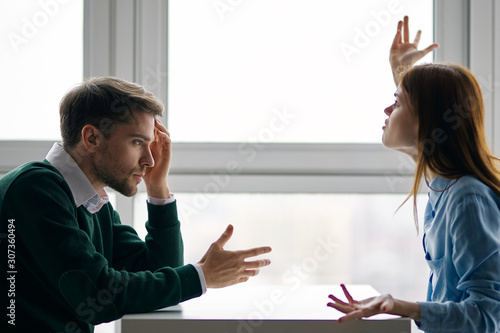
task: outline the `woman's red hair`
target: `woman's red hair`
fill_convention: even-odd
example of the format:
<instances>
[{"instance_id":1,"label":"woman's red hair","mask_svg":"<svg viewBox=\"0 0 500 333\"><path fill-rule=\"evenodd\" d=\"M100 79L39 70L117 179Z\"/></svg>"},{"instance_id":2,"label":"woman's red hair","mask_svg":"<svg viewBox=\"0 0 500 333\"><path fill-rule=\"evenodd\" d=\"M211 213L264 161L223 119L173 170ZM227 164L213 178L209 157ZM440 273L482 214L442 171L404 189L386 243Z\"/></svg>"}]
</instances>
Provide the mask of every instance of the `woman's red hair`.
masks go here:
<instances>
[{"instance_id":1,"label":"woman's red hair","mask_svg":"<svg viewBox=\"0 0 500 333\"><path fill-rule=\"evenodd\" d=\"M418 133L418 153L413 187L405 202L413 195L414 201L414 217L418 231L418 222L416 208L416 195L420 186L422 178L432 174L438 175L445 178L454 179L467 175L473 175L492 189L496 194L500 196L500 171L497 165L498 159L491 152L486 141L484 126L484 102L479 84L470 69L454 64L427 64L414 67L401 75L400 84L406 96L412 111L416 114L419 126Z\"/></svg>"}]
</instances>

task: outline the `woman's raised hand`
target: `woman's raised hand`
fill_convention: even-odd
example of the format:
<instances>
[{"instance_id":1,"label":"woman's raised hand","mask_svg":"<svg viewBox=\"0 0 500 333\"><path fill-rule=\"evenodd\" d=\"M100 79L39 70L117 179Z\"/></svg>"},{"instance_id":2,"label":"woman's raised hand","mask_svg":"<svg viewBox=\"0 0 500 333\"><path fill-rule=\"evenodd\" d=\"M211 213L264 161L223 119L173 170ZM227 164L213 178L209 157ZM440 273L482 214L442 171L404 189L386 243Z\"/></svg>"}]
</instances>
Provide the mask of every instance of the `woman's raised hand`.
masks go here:
<instances>
[{"instance_id":1,"label":"woman's raised hand","mask_svg":"<svg viewBox=\"0 0 500 333\"><path fill-rule=\"evenodd\" d=\"M405 16L403 21L399 21L396 34L392 45L390 49L390 57L389 59L391 66L395 83L398 85L397 76L403 70L414 65L420 59L439 46L436 42L422 50L418 50L418 46L422 31L418 30L413 42L409 43L409 20L408 16Z\"/></svg>"}]
</instances>

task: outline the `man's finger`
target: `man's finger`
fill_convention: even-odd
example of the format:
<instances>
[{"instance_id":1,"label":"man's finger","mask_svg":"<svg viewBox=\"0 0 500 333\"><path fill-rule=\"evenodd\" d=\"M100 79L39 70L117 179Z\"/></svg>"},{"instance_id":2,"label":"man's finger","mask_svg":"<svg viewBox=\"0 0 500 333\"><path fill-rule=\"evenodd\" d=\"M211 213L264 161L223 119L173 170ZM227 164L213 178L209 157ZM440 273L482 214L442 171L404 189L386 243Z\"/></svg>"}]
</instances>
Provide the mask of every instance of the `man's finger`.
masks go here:
<instances>
[{"instance_id":1,"label":"man's finger","mask_svg":"<svg viewBox=\"0 0 500 333\"><path fill-rule=\"evenodd\" d=\"M241 273L241 277L242 276L250 277L258 275L260 271L259 269L252 269L250 270L245 270Z\"/></svg>"},{"instance_id":2,"label":"man's finger","mask_svg":"<svg viewBox=\"0 0 500 333\"><path fill-rule=\"evenodd\" d=\"M170 134L166 127L163 124L159 119L155 118L155 123L154 128L155 126L155 132L157 131L165 133L169 136L170 136Z\"/></svg>"},{"instance_id":3,"label":"man's finger","mask_svg":"<svg viewBox=\"0 0 500 333\"><path fill-rule=\"evenodd\" d=\"M244 267L247 268L256 268L268 266L272 263L271 262L269 259L262 259L264 260L259 260L244 262Z\"/></svg>"},{"instance_id":4,"label":"man's finger","mask_svg":"<svg viewBox=\"0 0 500 333\"><path fill-rule=\"evenodd\" d=\"M215 243L216 244L220 246L221 248L224 247L227 242L231 237L233 233L234 227L230 224Z\"/></svg>"},{"instance_id":5,"label":"man's finger","mask_svg":"<svg viewBox=\"0 0 500 333\"><path fill-rule=\"evenodd\" d=\"M242 258L246 258L260 255L271 252L273 248L269 247L258 247L260 248L256 248L245 250L236 251L236 253L242 257Z\"/></svg>"},{"instance_id":6,"label":"man's finger","mask_svg":"<svg viewBox=\"0 0 500 333\"><path fill-rule=\"evenodd\" d=\"M249 278L248 276L243 276L245 277L240 277L237 283L241 283L246 282L250 279Z\"/></svg>"},{"instance_id":7,"label":"man's finger","mask_svg":"<svg viewBox=\"0 0 500 333\"><path fill-rule=\"evenodd\" d=\"M155 131L160 131L167 134L169 137L170 135L170 134L168 130L159 119L155 118Z\"/></svg>"},{"instance_id":8,"label":"man's finger","mask_svg":"<svg viewBox=\"0 0 500 333\"><path fill-rule=\"evenodd\" d=\"M160 119L156 118L155 119L155 127L161 128L160 129L165 131L166 129L166 128L163 123L162 123Z\"/></svg>"},{"instance_id":9,"label":"man's finger","mask_svg":"<svg viewBox=\"0 0 500 333\"><path fill-rule=\"evenodd\" d=\"M166 139L166 140L170 141L170 137L168 132L165 132L160 130L156 130L155 133L156 138L154 139L158 140L158 138Z\"/></svg>"}]
</instances>

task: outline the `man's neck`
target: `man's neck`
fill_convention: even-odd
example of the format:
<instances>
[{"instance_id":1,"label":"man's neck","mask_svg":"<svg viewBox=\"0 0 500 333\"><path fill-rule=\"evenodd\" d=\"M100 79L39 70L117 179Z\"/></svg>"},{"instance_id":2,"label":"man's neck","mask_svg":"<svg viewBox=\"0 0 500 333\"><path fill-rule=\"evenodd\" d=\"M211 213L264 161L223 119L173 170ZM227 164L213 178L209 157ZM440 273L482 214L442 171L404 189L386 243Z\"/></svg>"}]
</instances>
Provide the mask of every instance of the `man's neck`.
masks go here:
<instances>
[{"instance_id":1,"label":"man's neck","mask_svg":"<svg viewBox=\"0 0 500 333\"><path fill-rule=\"evenodd\" d=\"M106 185L102 183L97 180L94 174L94 162L92 154L83 148L79 144L74 148L69 148L62 146L65 150L73 159L85 175L91 184L97 192L106 186Z\"/></svg>"}]
</instances>

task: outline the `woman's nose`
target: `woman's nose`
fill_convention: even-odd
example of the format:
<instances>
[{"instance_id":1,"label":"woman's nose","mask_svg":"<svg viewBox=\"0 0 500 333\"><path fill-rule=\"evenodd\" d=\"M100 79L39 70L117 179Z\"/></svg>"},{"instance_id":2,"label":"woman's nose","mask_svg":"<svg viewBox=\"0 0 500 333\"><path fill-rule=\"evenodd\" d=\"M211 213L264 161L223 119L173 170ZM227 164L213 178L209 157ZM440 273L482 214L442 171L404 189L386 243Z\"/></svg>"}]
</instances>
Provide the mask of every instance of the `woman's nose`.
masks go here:
<instances>
[{"instance_id":1,"label":"woman's nose","mask_svg":"<svg viewBox=\"0 0 500 333\"><path fill-rule=\"evenodd\" d=\"M394 108L394 104L390 106L386 108L385 107L384 113L389 116L390 116L390 115L392 112Z\"/></svg>"}]
</instances>

